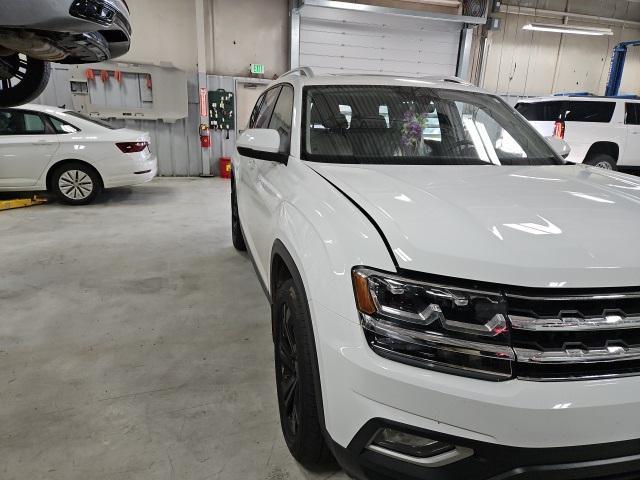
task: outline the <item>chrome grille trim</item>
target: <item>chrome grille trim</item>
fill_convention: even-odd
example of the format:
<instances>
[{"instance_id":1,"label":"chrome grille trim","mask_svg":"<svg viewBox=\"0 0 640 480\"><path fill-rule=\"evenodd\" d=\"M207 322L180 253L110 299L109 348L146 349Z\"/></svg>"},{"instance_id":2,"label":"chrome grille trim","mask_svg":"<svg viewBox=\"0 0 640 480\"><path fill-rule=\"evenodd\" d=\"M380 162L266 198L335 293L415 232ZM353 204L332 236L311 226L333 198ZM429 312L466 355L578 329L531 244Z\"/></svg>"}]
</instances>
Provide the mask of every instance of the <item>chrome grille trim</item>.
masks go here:
<instances>
[{"instance_id":1,"label":"chrome grille trim","mask_svg":"<svg viewBox=\"0 0 640 480\"><path fill-rule=\"evenodd\" d=\"M591 331L600 330L631 329L640 328L640 316L631 316L627 317L623 312L616 312L610 311L603 313L602 317L592 318L585 318L580 316L579 312L561 312L557 318L541 318L513 315L509 316L512 328L517 330L538 331Z\"/></svg>"},{"instance_id":2,"label":"chrome grille trim","mask_svg":"<svg viewBox=\"0 0 640 480\"><path fill-rule=\"evenodd\" d=\"M542 351L519 348L514 349L517 357L517 361L521 363L554 364L569 364L611 362L640 360L640 348L630 348L618 346L611 346L601 349L567 349L563 351Z\"/></svg>"}]
</instances>

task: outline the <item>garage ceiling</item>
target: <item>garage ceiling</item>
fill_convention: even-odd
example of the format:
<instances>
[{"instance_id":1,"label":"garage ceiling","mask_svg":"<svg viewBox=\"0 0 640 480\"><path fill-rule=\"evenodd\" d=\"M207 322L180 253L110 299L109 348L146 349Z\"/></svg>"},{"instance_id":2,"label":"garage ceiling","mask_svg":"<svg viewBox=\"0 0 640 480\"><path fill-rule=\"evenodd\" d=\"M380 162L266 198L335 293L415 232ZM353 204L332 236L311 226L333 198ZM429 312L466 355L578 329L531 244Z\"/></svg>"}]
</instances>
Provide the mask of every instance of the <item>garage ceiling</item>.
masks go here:
<instances>
[{"instance_id":1,"label":"garage ceiling","mask_svg":"<svg viewBox=\"0 0 640 480\"><path fill-rule=\"evenodd\" d=\"M640 0L532 0L504 0L504 4L545 10L549 10L597 16L605 18L613 18L623 20L636 21L640 21Z\"/></svg>"}]
</instances>

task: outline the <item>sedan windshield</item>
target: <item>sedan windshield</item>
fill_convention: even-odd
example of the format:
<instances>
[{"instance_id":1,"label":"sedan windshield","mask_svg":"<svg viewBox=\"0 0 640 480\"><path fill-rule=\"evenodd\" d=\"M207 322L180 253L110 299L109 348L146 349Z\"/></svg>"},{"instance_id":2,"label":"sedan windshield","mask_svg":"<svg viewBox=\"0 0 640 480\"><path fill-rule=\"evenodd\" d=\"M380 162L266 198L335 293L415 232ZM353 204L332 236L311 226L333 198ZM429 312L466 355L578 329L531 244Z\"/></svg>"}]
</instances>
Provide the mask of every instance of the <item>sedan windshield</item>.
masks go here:
<instances>
[{"instance_id":1,"label":"sedan windshield","mask_svg":"<svg viewBox=\"0 0 640 480\"><path fill-rule=\"evenodd\" d=\"M553 165L565 163L526 121L497 96L447 89L393 86L334 85L305 87L304 93L302 159L320 162L376 164L481 165Z\"/></svg>"}]
</instances>

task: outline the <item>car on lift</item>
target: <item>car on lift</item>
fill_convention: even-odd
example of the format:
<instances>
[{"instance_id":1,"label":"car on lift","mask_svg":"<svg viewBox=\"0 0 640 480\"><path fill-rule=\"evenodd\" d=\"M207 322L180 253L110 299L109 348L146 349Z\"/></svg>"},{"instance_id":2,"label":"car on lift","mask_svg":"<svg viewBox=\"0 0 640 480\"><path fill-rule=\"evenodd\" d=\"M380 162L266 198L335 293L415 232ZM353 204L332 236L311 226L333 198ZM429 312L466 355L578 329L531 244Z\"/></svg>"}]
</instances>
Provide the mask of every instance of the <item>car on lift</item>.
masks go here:
<instances>
[{"instance_id":1,"label":"car on lift","mask_svg":"<svg viewBox=\"0 0 640 480\"><path fill-rule=\"evenodd\" d=\"M630 175L565 162L564 141L547 140L501 98L454 78L409 78L370 76L316 76L307 68L286 74L268 87L258 102L232 159L231 230L234 247L248 252L271 307L277 396L283 434L291 454L303 465L314 468L334 456L353 478L375 480L504 480L640 478L640 254L632 247L640 241L640 180Z\"/></svg>"},{"instance_id":2,"label":"car on lift","mask_svg":"<svg viewBox=\"0 0 640 480\"><path fill-rule=\"evenodd\" d=\"M119 57L129 51L132 31L128 6L124 0L49 0L45 2L38 0L2 0L2 9L0 13L0 106L7 107L25 104L39 96L48 84L51 72L51 62L63 64L80 64L101 62Z\"/></svg>"},{"instance_id":3,"label":"car on lift","mask_svg":"<svg viewBox=\"0 0 640 480\"><path fill-rule=\"evenodd\" d=\"M72 205L85 205L94 201L103 189L142 184L150 181L156 176L158 168L157 159L150 149L150 133L116 127L84 114L59 108L39 105L25 105L18 108L0 108L0 192L47 191L56 195L61 202Z\"/></svg>"},{"instance_id":4,"label":"car on lift","mask_svg":"<svg viewBox=\"0 0 640 480\"><path fill-rule=\"evenodd\" d=\"M522 99L515 107L543 136L553 135L567 141L572 148L567 160L573 163L582 163L610 170L618 170L636 173L640 170L640 99L619 97L600 97L589 95L578 96L557 96L538 98Z\"/></svg>"}]
</instances>

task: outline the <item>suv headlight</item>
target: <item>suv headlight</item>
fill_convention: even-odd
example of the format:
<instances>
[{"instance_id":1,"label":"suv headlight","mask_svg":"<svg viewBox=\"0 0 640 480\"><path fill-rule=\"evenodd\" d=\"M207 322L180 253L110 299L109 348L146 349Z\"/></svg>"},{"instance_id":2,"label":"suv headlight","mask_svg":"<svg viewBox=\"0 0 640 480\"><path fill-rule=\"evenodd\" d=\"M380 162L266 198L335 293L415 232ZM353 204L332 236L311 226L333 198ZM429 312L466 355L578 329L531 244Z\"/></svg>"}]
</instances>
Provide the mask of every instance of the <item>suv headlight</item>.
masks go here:
<instances>
[{"instance_id":1,"label":"suv headlight","mask_svg":"<svg viewBox=\"0 0 640 480\"><path fill-rule=\"evenodd\" d=\"M438 371L488 380L500 381L512 378L512 364L515 360L515 355L510 345L506 303L501 293L469 290L416 281L362 267L355 267L352 272L355 296L366 338L371 348L379 355L399 362Z\"/></svg>"}]
</instances>

